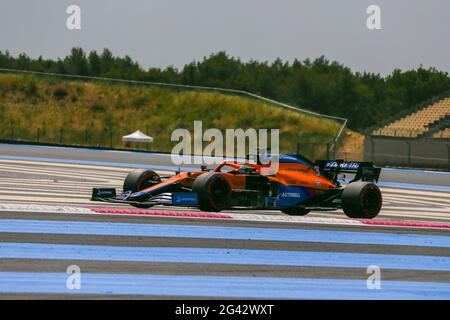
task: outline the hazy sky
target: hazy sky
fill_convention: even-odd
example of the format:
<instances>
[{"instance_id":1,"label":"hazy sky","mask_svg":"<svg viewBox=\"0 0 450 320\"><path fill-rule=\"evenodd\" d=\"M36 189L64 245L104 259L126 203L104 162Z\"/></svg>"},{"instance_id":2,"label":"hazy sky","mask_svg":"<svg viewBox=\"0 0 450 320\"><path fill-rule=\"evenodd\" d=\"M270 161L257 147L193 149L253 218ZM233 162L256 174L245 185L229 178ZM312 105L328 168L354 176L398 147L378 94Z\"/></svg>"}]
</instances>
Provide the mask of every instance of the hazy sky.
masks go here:
<instances>
[{"instance_id":1,"label":"hazy sky","mask_svg":"<svg viewBox=\"0 0 450 320\"><path fill-rule=\"evenodd\" d=\"M313 58L323 55L332 60L336 60L358 71L368 71L385 74L397 67L408 69L417 67L421 64L450 72L450 18L450 0L231 0L38 0L0 0L0 51L8 50L15 55L24 51L33 57L40 56L55 58L67 55L71 47L80 46L87 50L109 48L116 55L128 54L144 67L164 67L171 65L178 67L220 50L225 50L230 54L241 58L273 61L277 57L287 60ZM367 7L373 3L381 7L382 30L370 30L366 27ZM71 3L81 7L81 30L67 30L66 25L66 9Z\"/></svg>"}]
</instances>

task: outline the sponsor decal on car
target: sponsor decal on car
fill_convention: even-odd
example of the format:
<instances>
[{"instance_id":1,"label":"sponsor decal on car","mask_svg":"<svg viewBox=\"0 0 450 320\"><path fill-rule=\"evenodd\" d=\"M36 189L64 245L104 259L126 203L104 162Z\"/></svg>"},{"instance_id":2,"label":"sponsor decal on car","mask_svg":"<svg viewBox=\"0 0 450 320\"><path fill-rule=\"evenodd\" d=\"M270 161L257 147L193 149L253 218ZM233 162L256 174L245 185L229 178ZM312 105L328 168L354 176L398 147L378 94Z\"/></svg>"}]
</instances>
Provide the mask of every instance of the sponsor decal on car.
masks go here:
<instances>
[{"instance_id":1,"label":"sponsor decal on car","mask_svg":"<svg viewBox=\"0 0 450 320\"><path fill-rule=\"evenodd\" d=\"M114 193L114 191L110 190L98 190L97 193L98 196L113 195Z\"/></svg>"},{"instance_id":2,"label":"sponsor decal on car","mask_svg":"<svg viewBox=\"0 0 450 320\"><path fill-rule=\"evenodd\" d=\"M357 170L359 167L359 163L357 162L342 162L339 167L340 169ZM338 166L338 162L336 161L330 161L325 164L326 169L327 168L337 168Z\"/></svg>"},{"instance_id":3,"label":"sponsor decal on car","mask_svg":"<svg viewBox=\"0 0 450 320\"><path fill-rule=\"evenodd\" d=\"M302 198L302 195L300 193L290 192L284 192L280 193L279 197L282 198Z\"/></svg>"},{"instance_id":4,"label":"sponsor decal on car","mask_svg":"<svg viewBox=\"0 0 450 320\"><path fill-rule=\"evenodd\" d=\"M172 204L177 205L198 205L198 197L197 193L172 193Z\"/></svg>"}]
</instances>

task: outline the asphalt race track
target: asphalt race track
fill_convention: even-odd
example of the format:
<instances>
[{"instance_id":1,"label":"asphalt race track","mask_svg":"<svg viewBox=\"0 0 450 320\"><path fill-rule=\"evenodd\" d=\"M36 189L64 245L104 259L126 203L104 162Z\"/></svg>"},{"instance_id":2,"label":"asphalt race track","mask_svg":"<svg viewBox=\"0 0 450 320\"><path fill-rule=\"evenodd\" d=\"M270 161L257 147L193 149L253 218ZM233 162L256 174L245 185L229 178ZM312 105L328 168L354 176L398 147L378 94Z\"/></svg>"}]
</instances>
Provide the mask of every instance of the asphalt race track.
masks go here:
<instances>
[{"instance_id":1,"label":"asphalt race track","mask_svg":"<svg viewBox=\"0 0 450 320\"><path fill-rule=\"evenodd\" d=\"M212 298L363 299L450 299L450 174L413 170L384 169L380 183L384 199L383 212L373 221L349 220L342 212L312 213L304 217L289 217L277 211L229 211L218 213L203 213L193 208L155 207L149 210L135 209L127 206L89 202L91 187L114 187L121 189L122 181L131 168L148 167L167 175L177 168L170 163L170 155L34 146L0 144L0 298ZM80 266L81 272L81 289L69 289L66 284L69 275L65 272L70 265ZM367 281L374 267L379 268L381 275L380 289L373 289Z\"/></svg>"}]
</instances>

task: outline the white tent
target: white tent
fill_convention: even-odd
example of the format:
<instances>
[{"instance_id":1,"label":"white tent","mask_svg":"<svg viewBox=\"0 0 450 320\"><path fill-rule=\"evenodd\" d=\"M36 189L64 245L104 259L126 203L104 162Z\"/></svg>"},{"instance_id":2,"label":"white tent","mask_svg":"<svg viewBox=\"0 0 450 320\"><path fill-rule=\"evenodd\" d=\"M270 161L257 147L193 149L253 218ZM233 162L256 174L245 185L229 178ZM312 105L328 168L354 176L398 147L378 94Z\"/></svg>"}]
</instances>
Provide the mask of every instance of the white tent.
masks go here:
<instances>
[{"instance_id":1,"label":"white tent","mask_svg":"<svg viewBox=\"0 0 450 320\"><path fill-rule=\"evenodd\" d=\"M133 133L122 137L122 141L129 142L145 142L150 143L148 142L153 142L153 138L149 136L146 135L139 130L138 130Z\"/></svg>"}]
</instances>

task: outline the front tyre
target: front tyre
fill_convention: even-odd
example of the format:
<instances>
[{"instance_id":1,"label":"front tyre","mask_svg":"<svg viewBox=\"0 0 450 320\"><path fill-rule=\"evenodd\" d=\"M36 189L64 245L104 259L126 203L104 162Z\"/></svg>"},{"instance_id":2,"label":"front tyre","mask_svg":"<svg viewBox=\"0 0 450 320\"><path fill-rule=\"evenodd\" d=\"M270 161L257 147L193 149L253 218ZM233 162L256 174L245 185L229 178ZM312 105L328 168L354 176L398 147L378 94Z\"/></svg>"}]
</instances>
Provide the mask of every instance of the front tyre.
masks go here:
<instances>
[{"instance_id":1,"label":"front tyre","mask_svg":"<svg viewBox=\"0 0 450 320\"><path fill-rule=\"evenodd\" d=\"M123 192L131 191L132 193L140 191L146 189L155 185L161 182L161 178L157 173L152 170L144 169L138 169L129 173L124 181L123 186ZM152 207L152 205L138 204L131 204L135 207L144 209Z\"/></svg>"},{"instance_id":2,"label":"front tyre","mask_svg":"<svg viewBox=\"0 0 450 320\"><path fill-rule=\"evenodd\" d=\"M370 182L363 182L359 181L359 182L350 183L342 192L342 207L344 212L348 217L353 218L373 219L378 215L381 210L382 204L382 195L378 186Z\"/></svg>"},{"instance_id":3,"label":"front tyre","mask_svg":"<svg viewBox=\"0 0 450 320\"><path fill-rule=\"evenodd\" d=\"M225 209L229 207L231 202L231 197L232 189L228 181L222 174L214 172L210 172L198 176L194 182L192 191L197 193L199 200L199 206L202 211L212 211L217 212Z\"/></svg>"}]
</instances>

